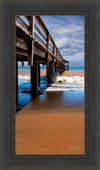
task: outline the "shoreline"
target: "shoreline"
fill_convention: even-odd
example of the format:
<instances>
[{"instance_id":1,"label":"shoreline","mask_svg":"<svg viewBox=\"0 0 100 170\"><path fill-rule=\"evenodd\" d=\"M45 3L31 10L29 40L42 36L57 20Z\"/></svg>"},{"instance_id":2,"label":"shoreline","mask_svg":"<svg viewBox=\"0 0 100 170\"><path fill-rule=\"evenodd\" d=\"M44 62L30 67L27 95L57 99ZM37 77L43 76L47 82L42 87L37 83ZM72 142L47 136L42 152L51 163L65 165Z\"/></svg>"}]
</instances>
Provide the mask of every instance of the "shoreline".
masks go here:
<instances>
[{"instance_id":1,"label":"shoreline","mask_svg":"<svg viewBox=\"0 0 100 170\"><path fill-rule=\"evenodd\" d=\"M48 154L50 155L55 154L60 155L58 154L80 155L84 155L85 153L85 122L84 101L84 92L78 91L80 92L74 91L68 91L60 92L62 91L56 92L46 92L46 91L36 98L30 103L16 114L16 154L20 155L21 154L27 154L31 155L38 154ZM65 74L70 75L77 74L77 72L69 72L67 71L61 75ZM84 72L79 72L79 75L84 75Z\"/></svg>"},{"instance_id":2,"label":"shoreline","mask_svg":"<svg viewBox=\"0 0 100 170\"><path fill-rule=\"evenodd\" d=\"M84 70L80 69L82 70L75 69L74 71L74 69L70 70L70 68L67 72L67 70L63 71L66 72L67 77L68 76L72 76L77 75L81 77L85 76L84 75ZM30 69L26 69L22 68L24 69L18 69L18 75L23 75L23 76L27 74L30 75ZM40 77L43 76L47 75L46 74L46 69L40 69ZM64 73L62 73L61 75L62 77Z\"/></svg>"}]
</instances>

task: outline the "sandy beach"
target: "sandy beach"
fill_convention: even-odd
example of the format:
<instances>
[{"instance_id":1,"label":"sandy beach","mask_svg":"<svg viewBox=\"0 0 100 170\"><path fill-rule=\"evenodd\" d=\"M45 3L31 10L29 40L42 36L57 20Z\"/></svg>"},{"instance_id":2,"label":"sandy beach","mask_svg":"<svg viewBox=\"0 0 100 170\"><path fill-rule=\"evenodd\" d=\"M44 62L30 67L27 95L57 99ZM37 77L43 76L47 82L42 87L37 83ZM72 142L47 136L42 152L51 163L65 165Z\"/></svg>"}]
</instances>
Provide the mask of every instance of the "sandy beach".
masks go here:
<instances>
[{"instance_id":1,"label":"sandy beach","mask_svg":"<svg viewBox=\"0 0 100 170\"><path fill-rule=\"evenodd\" d=\"M16 123L15 127L16 131L15 142L16 140L16 154L70 154L77 154L82 155L86 153L84 153L85 147L85 122L84 103L77 101L75 96L73 95L73 99L68 101L67 96L74 93L72 92L45 92L39 96L16 114ZM84 76L84 71L82 70L72 70L68 71L65 71L61 76L65 75L67 76L71 76L75 75ZM65 95L66 93L65 98L64 97L64 93Z\"/></svg>"},{"instance_id":2,"label":"sandy beach","mask_svg":"<svg viewBox=\"0 0 100 170\"><path fill-rule=\"evenodd\" d=\"M18 75L22 75L23 76L27 74L31 75L30 74L30 69L18 69ZM40 69L40 76L42 76L46 75L46 69Z\"/></svg>"}]
</instances>

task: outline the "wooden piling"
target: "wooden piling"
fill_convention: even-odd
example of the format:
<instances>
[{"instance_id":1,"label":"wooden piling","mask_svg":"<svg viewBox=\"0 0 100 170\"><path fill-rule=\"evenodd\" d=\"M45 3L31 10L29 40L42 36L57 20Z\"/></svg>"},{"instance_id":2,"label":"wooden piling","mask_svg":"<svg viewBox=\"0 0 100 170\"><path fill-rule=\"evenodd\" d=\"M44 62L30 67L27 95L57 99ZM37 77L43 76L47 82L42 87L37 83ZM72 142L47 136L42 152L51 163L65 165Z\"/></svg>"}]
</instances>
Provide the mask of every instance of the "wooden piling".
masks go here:
<instances>
[{"instance_id":1,"label":"wooden piling","mask_svg":"<svg viewBox=\"0 0 100 170\"><path fill-rule=\"evenodd\" d=\"M38 63L36 62L35 61L32 67L31 65L31 99L34 99L38 94Z\"/></svg>"},{"instance_id":2,"label":"wooden piling","mask_svg":"<svg viewBox=\"0 0 100 170\"><path fill-rule=\"evenodd\" d=\"M51 63L52 71L52 75L54 72L54 57L52 57L52 65Z\"/></svg>"},{"instance_id":3,"label":"wooden piling","mask_svg":"<svg viewBox=\"0 0 100 170\"><path fill-rule=\"evenodd\" d=\"M54 74L56 74L56 61L54 64Z\"/></svg>"},{"instance_id":4,"label":"wooden piling","mask_svg":"<svg viewBox=\"0 0 100 170\"><path fill-rule=\"evenodd\" d=\"M48 61L47 62L47 73L46 71L47 77L47 83L50 83L50 65Z\"/></svg>"},{"instance_id":5,"label":"wooden piling","mask_svg":"<svg viewBox=\"0 0 100 170\"><path fill-rule=\"evenodd\" d=\"M47 83L51 83L52 79L51 74L52 76L52 62L47 62Z\"/></svg>"},{"instance_id":6,"label":"wooden piling","mask_svg":"<svg viewBox=\"0 0 100 170\"><path fill-rule=\"evenodd\" d=\"M40 86L40 64L38 62L38 86Z\"/></svg>"},{"instance_id":7,"label":"wooden piling","mask_svg":"<svg viewBox=\"0 0 100 170\"><path fill-rule=\"evenodd\" d=\"M65 64L66 63L70 63L66 60L64 60L57 47L46 26L42 20L43 19L39 16L24 16L28 21L29 24L27 25L24 20L19 16L17 16L16 19L16 62L16 98L18 98L18 61L21 61L23 66L25 61L28 61L28 63L31 67L31 95L33 99L38 93L38 85L40 85L40 67L39 63L44 64L46 64L47 68L47 83L51 83L52 77L52 75L55 71L55 73L59 72L60 73L64 70ZM69 68L69 67L70 66L66 67Z\"/></svg>"},{"instance_id":8,"label":"wooden piling","mask_svg":"<svg viewBox=\"0 0 100 170\"><path fill-rule=\"evenodd\" d=\"M33 63L33 59L34 45L34 40L30 40L29 42L28 40L28 65L31 65L32 67ZM30 16L32 17L29 17L29 31L28 29L30 36L31 34L34 39L34 16Z\"/></svg>"}]
</instances>

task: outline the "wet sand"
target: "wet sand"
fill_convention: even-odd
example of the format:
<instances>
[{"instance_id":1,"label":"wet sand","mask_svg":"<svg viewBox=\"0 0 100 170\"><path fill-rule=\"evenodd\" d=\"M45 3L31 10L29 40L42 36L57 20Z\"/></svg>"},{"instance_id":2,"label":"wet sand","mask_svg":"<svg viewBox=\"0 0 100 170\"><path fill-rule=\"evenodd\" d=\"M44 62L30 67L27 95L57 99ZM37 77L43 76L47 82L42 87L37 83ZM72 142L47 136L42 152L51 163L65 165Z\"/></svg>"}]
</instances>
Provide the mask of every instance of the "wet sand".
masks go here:
<instances>
[{"instance_id":1,"label":"wet sand","mask_svg":"<svg viewBox=\"0 0 100 170\"><path fill-rule=\"evenodd\" d=\"M28 74L30 74L30 69L18 69L18 75L23 75L24 76ZM40 76L42 76L46 75L46 69L40 69Z\"/></svg>"},{"instance_id":2,"label":"wet sand","mask_svg":"<svg viewBox=\"0 0 100 170\"><path fill-rule=\"evenodd\" d=\"M73 102L74 103L68 104L67 100L63 100L63 92L45 92L45 93L39 96L29 104L23 109L16 114L16 154L79 154L83 155L84 153L85 147L84 143L85 139L84 133L85 135L85 119L84 108L84 104L77 104ZM64 74L70 75L73 73L66 72ZM75 71L73 74L76 74ZM80 71L79 74L81 74Z\"/></svg>"},{"instance_id":3,"label":"wet sand","mask_svg":"<svg viewBox=\"0 0 100 170\"><path fill-rule=\"evenodd\" d=\"M72 76L76 76L77 75L83 77L84 75L84 70L69 70L62 73L62 77L63 75ZM21 75L26 75L27 73L30 74L30 70L28 69L18 69L18 74ZM41 69L40 72L40 76L42 76L46 75L46 69Z\"/></svg>"},{"instance_id":4,"label":"wet sand","mask_svg":"<svg viewBox=\"0 0 100 170\"><path fill-rule=\"evenodd\" d=\"M69 71L64 71L61 76L70 76L68 77L73 76L78 76L83 77L84 75L84 70L67 70Z\"/></svg>"}]
</instances>

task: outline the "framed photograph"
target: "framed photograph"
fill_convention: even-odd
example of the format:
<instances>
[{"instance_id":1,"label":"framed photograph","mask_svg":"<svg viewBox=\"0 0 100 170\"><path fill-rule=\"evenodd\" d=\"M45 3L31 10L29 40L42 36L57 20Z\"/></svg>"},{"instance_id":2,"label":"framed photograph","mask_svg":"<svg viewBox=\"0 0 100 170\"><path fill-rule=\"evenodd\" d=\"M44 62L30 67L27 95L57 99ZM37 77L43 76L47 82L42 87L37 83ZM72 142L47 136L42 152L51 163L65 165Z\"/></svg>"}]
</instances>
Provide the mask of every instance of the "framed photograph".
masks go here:
<instances>
[{"instance_id":1,"label":"framed photograph","mask_svg":"<svg viewBox=\"0 0 100 170\"><path fill-rule=\"evenodd\" d=\"M85 35L85 15L54 15L30 16L16 15L16 74L16 88L16 104L15 127L15 154L20 155L26 154L31 155L43 154L50 155L54 154L55 155L63 154L72 155L85 155L85 143L86 139L85 132L85 110L84 106L85 100L84 73ZM27 34L27 33L31 28L31 33ZM54 35L55 41L54 41L51 35ZM24 27L26 23L28 26ZM52 32L50 34L49 29Z\"/></svg>"},{"instance_id":2,"label":"framed photograph","mask_svg":"<svg viewBox=\"0 0 100 170\"><path fill-rule=\"evenodd\" d=\"M1 52L0 71L1 81L1 111L0 116L1 124L1 131L0 135L1 139L1 169L21 169L39 169L91 169L89 168L100 169L99 162L100 157L99 144L99 84L99 56L100 52L99 47L100 44L99 39L99 14L100 16L99 8L100 2L92 0L81 1L78 0L72 1L63 0L59 1L38 1L31 0L29 1L6 1L1 1L1 32L0 44Z\"/></svg>"}]
</instances>

